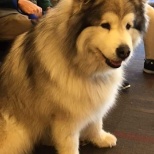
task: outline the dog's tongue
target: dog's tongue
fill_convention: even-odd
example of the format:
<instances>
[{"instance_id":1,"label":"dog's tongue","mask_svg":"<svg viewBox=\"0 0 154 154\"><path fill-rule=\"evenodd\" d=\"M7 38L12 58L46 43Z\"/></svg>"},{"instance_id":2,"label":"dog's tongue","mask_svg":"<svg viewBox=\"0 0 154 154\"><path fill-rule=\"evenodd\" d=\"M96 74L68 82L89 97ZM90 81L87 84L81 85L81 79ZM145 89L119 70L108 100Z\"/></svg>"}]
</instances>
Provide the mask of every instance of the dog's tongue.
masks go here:
<instances>
[{"instance_id":1,"label":"dog's tongue","mask_svg":"<svg viewBox=\"0 0 154 154\"><path fill-rule=\"evenodd\" d=\"M119 68L121 65L122 61L117 61L109 60L109 58L106 62L109 66L115 68Z\"/></svg>"},{"instance_id":2,"label":"dog's tongue","mask_svg":"<svg viewBox=\"0 0 154 154\"><path fill-rule=\"evenodd\" d=\"M120 61L116 61L110 60L110 63L114 65L115 66L120 67L122 62Z\"/></svg>"}]
</instances>

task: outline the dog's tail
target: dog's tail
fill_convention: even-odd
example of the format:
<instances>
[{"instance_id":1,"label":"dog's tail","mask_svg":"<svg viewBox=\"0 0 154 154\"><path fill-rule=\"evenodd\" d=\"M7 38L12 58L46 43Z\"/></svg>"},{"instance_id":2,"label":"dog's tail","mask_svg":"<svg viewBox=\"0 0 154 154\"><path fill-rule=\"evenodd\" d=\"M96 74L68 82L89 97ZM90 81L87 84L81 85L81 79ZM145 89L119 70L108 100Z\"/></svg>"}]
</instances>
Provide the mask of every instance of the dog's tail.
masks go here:
<instances>
[{"instance_id":1,"label":"dog's tail","mask_svg":"<svg viewBox=\"0 0 154 154\"><path fill-rule=\"evenodd\" d=\"M31 149L31 145L30 138L28 134L29 134L25 127L21 124L17 123L17 122L14 117L10 116L7 114L0 114L0 154L28 154Z\"/></svg>"}]
</instances>

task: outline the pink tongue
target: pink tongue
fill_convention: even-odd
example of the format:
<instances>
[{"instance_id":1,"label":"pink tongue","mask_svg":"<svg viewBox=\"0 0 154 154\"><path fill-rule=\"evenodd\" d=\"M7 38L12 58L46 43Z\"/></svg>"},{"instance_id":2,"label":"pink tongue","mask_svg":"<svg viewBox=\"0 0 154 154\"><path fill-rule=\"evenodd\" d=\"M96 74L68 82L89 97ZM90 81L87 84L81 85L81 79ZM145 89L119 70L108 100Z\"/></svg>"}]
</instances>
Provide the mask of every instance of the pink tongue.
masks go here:
<instances>
[{"instance_id":1,"label":"pink tongue","mask_svg":"<svg viewBox=\"0 0 154 154\"><path fill-rule=\"evenodd\" d=\"M110 63L115 66L120 66L122 62L123 61L114 61L110 60Z\"/></svg>"}]
</instances>

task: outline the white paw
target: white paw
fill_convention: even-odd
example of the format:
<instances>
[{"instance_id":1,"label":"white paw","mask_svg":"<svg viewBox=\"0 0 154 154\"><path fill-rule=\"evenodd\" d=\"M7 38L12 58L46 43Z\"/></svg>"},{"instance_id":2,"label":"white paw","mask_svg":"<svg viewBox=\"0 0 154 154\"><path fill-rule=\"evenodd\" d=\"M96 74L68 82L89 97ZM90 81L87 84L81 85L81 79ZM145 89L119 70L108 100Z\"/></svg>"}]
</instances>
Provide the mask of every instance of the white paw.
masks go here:
<instances>
[{"instance_id":1,"label":"white paw","mask_svg":"<svg viewBox=\"0 0 154 154\"><path fill-rule=\"evenodd\" d=\"M111 147L116 146L117 138L113 135L109 133L104 132L106 133L104 133L103 144L104 144L103 147Z\"/></svg>"},{"instance_id":2,"label":"white paw","mask_svg":"<svg viewBox=\"0 0 154 154\"><path fill-rule=\"evenodd\" d=\"M102 148L106 147L110 147L110 148L114 146L116 146L117 138L113 135L109 133L105 132L104 131L101 135L101 140L95 140L95 144L99 147Z\"/></svg>"}]
</instances>

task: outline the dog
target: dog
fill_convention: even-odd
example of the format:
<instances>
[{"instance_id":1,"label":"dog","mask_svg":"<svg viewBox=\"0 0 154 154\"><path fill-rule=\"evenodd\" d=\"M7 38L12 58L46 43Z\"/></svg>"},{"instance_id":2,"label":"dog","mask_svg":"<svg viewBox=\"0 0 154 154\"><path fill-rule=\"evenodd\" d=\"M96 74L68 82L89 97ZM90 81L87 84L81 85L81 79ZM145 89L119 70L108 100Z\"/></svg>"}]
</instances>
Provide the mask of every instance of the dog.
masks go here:
<instances>
[{"instance_id":1,"label":"dog","mask_svg":"<svg viewBox=\"0 0 154 154\"><path fill-rule=\"evenodd\" d=\"M114 104L124 77L124 68L133 53L134 49L140 41L147 27L146 4L146 0L62 0L42 18L37 25L27 32L17 37L10 50L1 67L0 78L0 154L27 154L31 152L33 148L43 137L49 128L51 141L57 150L58 154L79 154L79 141L82 140L91 142L101 148L106 147L111 147L115 146L117 141L116 137L102 128L102 118L107 114L109 110Z\"/></svg>"}]
</instances>

